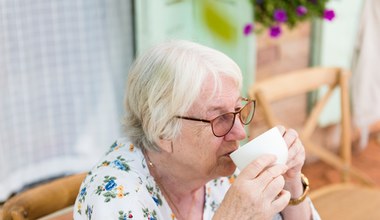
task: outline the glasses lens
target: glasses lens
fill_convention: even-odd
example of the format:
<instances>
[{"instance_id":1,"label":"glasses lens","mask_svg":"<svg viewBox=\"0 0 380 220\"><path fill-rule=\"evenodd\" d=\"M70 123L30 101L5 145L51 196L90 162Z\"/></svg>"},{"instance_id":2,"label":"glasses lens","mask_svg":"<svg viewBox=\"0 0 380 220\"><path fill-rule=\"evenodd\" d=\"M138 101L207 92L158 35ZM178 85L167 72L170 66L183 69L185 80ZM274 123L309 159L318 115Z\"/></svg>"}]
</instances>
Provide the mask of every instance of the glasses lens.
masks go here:
<instances>
[{"instance_id":1,"label":"glasses lens","mask_svg":"<svg viewBox=\"0 0 380 220\"><path fill-rule=\"evenodd\" d=\"M233 113L226 113L215 118L212 122L212 130L213 128L214 135L219 137L223 136L229 132L233 125L235 116Z\"/></svg>"},{"instance_id":2,"label":"glasses lens","mask_svg":"<svg viewBox=\"0 0 380 220\"><path fill-rule=\"evenodd\" d=\"M255 102L250 101L241 109L240 116L241 122L246 125L250 123L253 117L255 108L254 103Z\"/></svg>"}]
</instances>

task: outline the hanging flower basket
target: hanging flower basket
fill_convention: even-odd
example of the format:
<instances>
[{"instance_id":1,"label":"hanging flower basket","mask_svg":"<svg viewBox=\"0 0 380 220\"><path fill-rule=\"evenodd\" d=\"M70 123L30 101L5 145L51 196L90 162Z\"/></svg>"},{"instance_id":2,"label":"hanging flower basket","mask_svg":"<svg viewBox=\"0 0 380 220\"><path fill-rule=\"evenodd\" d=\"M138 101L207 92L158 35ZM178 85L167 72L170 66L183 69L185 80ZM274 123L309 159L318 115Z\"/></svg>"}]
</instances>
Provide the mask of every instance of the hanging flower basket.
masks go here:
<instances>
[{"instance_id":1,"label":"hanging flower basket","mask_svg":"<svg viewBox=\"0 0 380 220\"><path fill-rule=\"evenodd\" d=\"M315 18L322 18L331 21L335 18L335 14L334 10L326 8L326 3L330 0L251 0L252 6L253 4L255 17L254 19L256 27L253 23L246 24L243 30L244 35L248 35L255 31L256 33L260 33L266 30L271 37L279 37L282 32L282 28L285 26L291 29L295 27L300 23Z\"/></svg>"}]
</instances>

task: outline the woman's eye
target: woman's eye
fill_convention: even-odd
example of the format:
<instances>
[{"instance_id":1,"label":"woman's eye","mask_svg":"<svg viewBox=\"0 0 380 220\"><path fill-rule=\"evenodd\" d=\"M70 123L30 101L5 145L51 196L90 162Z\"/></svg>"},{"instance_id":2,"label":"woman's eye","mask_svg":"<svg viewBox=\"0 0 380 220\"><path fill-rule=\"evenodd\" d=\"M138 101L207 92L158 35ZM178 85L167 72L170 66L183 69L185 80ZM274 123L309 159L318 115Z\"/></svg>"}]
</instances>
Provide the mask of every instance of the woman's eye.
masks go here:
<instances>
[{"instance_id":1,"label":"woman's eye","mask_svg":"<svg viewBox=\"0 0 380 220\"><path fill-rule=\"evenodd\" d=\"M231 120L231 114L225 114L218 117L218 119L219 123L223 123L228 122Z\"/></svg>"}]
</instances>

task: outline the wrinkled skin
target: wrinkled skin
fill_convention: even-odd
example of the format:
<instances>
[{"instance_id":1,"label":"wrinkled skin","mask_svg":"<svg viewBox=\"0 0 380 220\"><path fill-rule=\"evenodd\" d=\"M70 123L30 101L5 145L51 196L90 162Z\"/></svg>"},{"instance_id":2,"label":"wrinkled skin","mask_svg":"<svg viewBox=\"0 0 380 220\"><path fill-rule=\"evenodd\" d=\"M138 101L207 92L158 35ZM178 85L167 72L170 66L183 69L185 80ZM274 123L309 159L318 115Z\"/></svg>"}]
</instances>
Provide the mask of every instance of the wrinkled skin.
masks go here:
<instances>
[{"instance_id":1,"label":"wrinkled skin","mask_svg":"<svg viewBox=\"0 0 380 220\"><path fill-rule=\"evenodd\" d=\"M273 219L275 214L281 212L284 219L311 219L311 213L309 205L305 201L297 206L287 206L291 197L296 198L300 196L303 192L303 188L300 179L301 170L305 160L305 151L296 131L292 129L287 130L282 126L278 126L288 147L288 159L286 165L273 165L276 159L273 155L264 155L255 160L244 169L237 178L226 195L221 206L214 217L214 219L259 219L268 220Z\"/></svg>"}]
</instances>

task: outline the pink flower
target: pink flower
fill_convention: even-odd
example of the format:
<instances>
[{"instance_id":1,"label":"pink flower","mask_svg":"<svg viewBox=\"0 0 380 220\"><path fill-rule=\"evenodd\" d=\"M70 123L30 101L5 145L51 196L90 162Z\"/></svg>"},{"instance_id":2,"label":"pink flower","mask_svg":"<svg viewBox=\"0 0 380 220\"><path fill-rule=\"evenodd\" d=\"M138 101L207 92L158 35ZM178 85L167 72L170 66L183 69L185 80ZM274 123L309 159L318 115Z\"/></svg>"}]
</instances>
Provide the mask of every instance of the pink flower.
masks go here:
<instances>
[{"instance_id":1,"label":"pink flower","mask_svg":"<svg viewBox=\"0 0 380 220\"><path fill-rule=\"evenodd\" d=\"M325 9L324 12L324 16L323 14L324 19L329 20L327 21L331 21L335 18L335 14L334 10L330 9Z\"/></svg>"},{"instance_id":2,"label":"pink flower","mask_svg":"<svg viewBox=\"0 0 380 220\"><path fill-rule=\"evenodd\" d=\"M272 38L275 38L281 35L282 30L281 29L279 26L272 26L271 28L270 26L269 33Z\"/></svg>"},{"instance_id":3,"label":"pink flower","mask_svg":"<svg viewBox=\"0 0 380 220\"><path fill-rule=\"evenodd\" d=\"M285 10L281 9L276 9L274 12L273 16L276 21L281 22L285 22L287 19L287 15Z\"/></svg>"},{"instance_id":4,"label":"pink flower","mask_svg":"<svg viewBox=\"0 0 380 220\"><path fill-rule=\"evenodd\" d=\"M298 16L304 16L307 12L308 11L306 7L301 5L300 5L296 8L296 12Z\"/></svg>"},{"instance_id":5,"label":"pink flower","mask_svg":"<svg viewBox=\"0 0 380 220\"><path fill-rule=\"evenodd\" d=\"M248 36L254 29L254 25L251 23L247 23L244 27L243 32L245 36Z\"/></svg>"}]
</instances>

